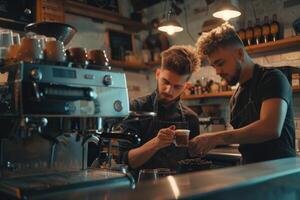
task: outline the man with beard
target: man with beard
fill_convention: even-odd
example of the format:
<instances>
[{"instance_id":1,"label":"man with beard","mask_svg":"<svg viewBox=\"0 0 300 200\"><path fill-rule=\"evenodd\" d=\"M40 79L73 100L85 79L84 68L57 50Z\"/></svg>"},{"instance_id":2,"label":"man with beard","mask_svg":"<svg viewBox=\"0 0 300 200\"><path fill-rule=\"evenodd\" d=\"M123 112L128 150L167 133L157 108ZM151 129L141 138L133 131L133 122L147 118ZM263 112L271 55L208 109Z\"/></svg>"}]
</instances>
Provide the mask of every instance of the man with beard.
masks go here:
<instances>
[{"instance_id":1,"label":"man with beard","mask_svg":"<svg viewBox=\"0 0 300 200\"><path fill-rule=\"evenodd\" d=\"M202 134L194 138L190 144L190 152L195 155L204 155L217 145L240 144L239 149L242 155L244 163L250 163L295 156L295 133L293 112L292 91L291 87L287 79L283 73L277 69L262 67L254 63L246 51L242 42L231 25L226 23L199 37L197 44L197 50L201 58L206 57L211 65L215 68L217 73L231 85L240 84L230 101L231 124L235 129L206 134Z\"/></svg>"},{"instance_id":2,"label":"man with beard","mask_svg":"<svg viewBox=\"0 0 300 200\"><path fill-rule=\"evenodd\" d=\"M178 161L184 159L188 158L188 147L176 147L173 143L175 129L190 129L190 139L199 134L199 122L196 114L180 102L180 96L188 86L188 81L192 74L199 67L199 59L195 50L188 46L173 46L161 53L161 67L156 70L157 89L151 94L134 100L130 102L130 108L132 111L153 112L157 114L155 117L148 117L142 118L138 121L125 122L122 126L125 132L137 132L140 136L142 141L140 146L134 146L128 142L123 141L119 142L121 159L121 163L127 164L132 171L136 172L141 169L168 168L174 170L178 170Z\"/></svg>"}]
</instances>

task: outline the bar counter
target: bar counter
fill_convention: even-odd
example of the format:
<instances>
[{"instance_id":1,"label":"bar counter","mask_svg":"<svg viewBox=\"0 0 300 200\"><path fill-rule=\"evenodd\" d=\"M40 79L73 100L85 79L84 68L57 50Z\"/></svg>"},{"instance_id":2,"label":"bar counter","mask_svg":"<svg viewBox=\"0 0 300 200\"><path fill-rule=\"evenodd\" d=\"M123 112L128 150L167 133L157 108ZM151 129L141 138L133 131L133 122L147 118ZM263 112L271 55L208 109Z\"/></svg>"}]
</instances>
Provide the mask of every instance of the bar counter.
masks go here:
<instances>
[{"instance_id":1,"label":"bar counter","mask_svg":"<svg viewBox=\"0 0 300 200\"><path fill-rule=\"evenodd\" d=\"M239 166L207 171L191 173L163 178L155 182L146 182L138 184L134 190L125 188L112 190L106 189L99 190L71 191L61 194L54 194L50 196L46 195L40 199L90 199L113 199L132 200L136 199L140 200L151 199L229 199L265 199L300 199L300 158L295 158L289 158Z\"/></svg>"}]
</instances>

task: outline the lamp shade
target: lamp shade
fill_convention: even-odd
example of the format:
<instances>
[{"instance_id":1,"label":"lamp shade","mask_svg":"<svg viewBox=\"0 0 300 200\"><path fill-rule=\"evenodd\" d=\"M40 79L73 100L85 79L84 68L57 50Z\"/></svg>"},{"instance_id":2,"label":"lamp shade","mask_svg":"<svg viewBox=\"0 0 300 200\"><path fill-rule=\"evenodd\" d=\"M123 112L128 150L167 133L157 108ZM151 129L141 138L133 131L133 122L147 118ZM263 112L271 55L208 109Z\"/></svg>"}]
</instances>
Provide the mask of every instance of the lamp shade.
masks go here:
<instances>
[{"instance_id":1,"label":"lamp shade","mask_svg":"<svg viewBox=\"0 0 300 200\"><path fill-rule=\"evenodd\" d=\"M241 13L239 9L230 2L226 1L216 5L216 6L213 13L213 16L217 18L222 18L223 20L228 21L229 19L237 17L241 15Z\"/></svg>"},{"instance_id":2,"label":"lamp shade","mask_svg":"<svg viewBox=\"0 0 300 200\"><path fill-rule=\"evenodd\" d=\"M159 31L167 32L169 35L173 35L174 33L183 31L183 30L182 26L178 23L176 19L169 19L171 20L167 20L161 23L158 28Z\"/></svg>"}]
</instances>

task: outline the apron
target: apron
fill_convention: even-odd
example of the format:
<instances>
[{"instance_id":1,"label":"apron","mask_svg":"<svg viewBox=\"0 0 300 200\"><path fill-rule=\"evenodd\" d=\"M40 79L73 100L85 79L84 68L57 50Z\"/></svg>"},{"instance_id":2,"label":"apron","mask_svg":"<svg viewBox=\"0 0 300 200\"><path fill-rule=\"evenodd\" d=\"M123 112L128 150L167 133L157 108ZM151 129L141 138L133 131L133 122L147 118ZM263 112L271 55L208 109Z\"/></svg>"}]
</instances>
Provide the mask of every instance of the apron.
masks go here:
<instances>
[{"instance_id":1,"label":"apron","mask_svg":"<svg viewBox=\"0 0 300 200\"><path fill-rule=\"evenodd\" d=\"M243 127L249 124L258 119L259 119L259 112L252 98L252 89L251 87L249 94L248 100L246 104L246 105L242 106L244 107L237 112L234 112L235 107L234 105L231 109L231 118L230 123L235 129ZM234 96L241 91L238 90L241 90L241 87L239 87L235 93ZM235 105L238 103L236 102L232 103Z\"/></svg>"},{"instance_id":2,"label":"apron","mask_svg":"<svg viewBox=\"0 0 300 200\"><path fill-rule=\"evenodd\" d=\"M253 99L253 94L256 88L256 87L260 81L260 77L258 77L258 73L259 67L258 65L255 65L253 75L254 78L251 80L249 94L247 103L240 110L236 112L235 109L236 105L240 104L238 103L241 103L236 101L240 100L235 97L240 95L237 93L241 93L243 88L240 85L238 88L230 101L231 108L230 113L231 111L231 118L230 123L235 129L243 127L259 119L260 112L258 108L258 105L256 105Z\"/></svg>"},{"instance_id":3,"label":"apron","mask_svg":"<svg viewBox=\"0 0 300 200\"><path fill-rule=\"evenodd\" d=\"M231 117L230 124L236 129L247 126L248 125L259 119L260 112L258 109L258 105L256 105L254 101L252 96L254 91L257 84L260 80L257 79L259 78L257 75L259 68L256 64L255 66L253 76L254 77L250 84L249 96L247 102L239 111L235 111L235 106L240 103L235 97L239 95L236 95L241 92L242 88L241 86L236 90L235 94L234 94L230 104L233 105L231 109ZM239 151L240 151L243 157L243 163L247 163L251 162L252 158L256 154L258 154L252 151L254 150L256 145L260 145L262 144L241 144L239 147ZM249 151L254 153L252 154L254 155L249 155Z\"/></svg>"},{"instance_id":4,"label":"apron","mask_svg":"<svg viewBox=\"0 0 300 200\"><path fill-rule=\"evenodd\" d=\"M176 147L173 143L169 146L161 149L149 160L141 167L142 169L151 168L168 168L174 170L178 170L179 166L177 162L180 160L185 159L188 157L188 151L187 147ZM160 129L170 127L168 126L175 125L177 129L189 129L189 125L183 112L182 105L181 101L179 103L180 117L180 121L176 120L177 121L166 121L160 120L158 109L158 104L157 95L156 95L153 102L153 112L157 113L157 114L150 123L148 129L146 133L148 133L147 141L151 140L153 138L153 134L148 134L150 133L154 133L154 137L157 135Z\"/></svg>"}]
</instances>

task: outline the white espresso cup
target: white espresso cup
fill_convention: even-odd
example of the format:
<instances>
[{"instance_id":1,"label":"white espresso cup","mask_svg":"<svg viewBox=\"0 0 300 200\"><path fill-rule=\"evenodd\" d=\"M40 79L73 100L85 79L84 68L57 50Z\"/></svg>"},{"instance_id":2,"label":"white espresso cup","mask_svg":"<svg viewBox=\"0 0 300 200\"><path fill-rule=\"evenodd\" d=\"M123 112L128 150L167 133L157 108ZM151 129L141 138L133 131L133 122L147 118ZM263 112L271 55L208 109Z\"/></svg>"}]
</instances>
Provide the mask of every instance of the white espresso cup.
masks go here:
<instances>
[{"instance_id":1,"label":"white espresso cup","mask_svg":"<svg viewBox=\"0 0 300 200\"><path fill-rule=\"evenodd\" d=\"M186 129L176 129L175 132L174 143L176 147L187 147L189 143L189 138L190 130Z\"/></svg>"}]
</instances>

